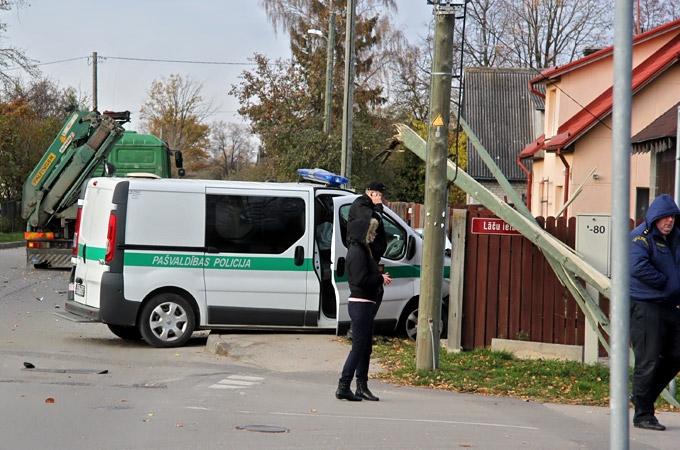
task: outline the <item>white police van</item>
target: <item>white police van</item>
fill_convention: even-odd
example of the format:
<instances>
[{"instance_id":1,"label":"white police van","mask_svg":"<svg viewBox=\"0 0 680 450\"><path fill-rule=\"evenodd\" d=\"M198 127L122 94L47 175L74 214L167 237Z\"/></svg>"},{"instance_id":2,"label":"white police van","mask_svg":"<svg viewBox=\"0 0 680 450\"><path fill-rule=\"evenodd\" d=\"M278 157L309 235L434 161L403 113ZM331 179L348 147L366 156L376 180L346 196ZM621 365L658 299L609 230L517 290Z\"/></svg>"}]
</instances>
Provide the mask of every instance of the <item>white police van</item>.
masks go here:
<instances>
[{"instance_id":1,"label":"white police van","mask_svg":"<svg viewBox=\"0 0 680 450\"><path fill-rule=\"evenodd\" d=\"M321 184L126 178L94 178L89 180L80 207L76 243L77 254L64 315L72 320L105 322L113 333L124 339L143 339L153 347L170 347L184 344L195 329L256 328L334 329L339 333L346 331L350 321L347 309L348 286L345 269L346 241L346 223L350 205L357 195L349 191ZM382 261L394 282L385 288L384 300L376 318L377 324L410 336L415 334L422 240L405 222L386 207L384 219L389 244ZM313 175L332 182L338 177L318 169ZM321 231L325 227L332 231L330 245L324 242ZM448 283L444 279L443 294L448 293Z\"/></svg>"}]
</instances>

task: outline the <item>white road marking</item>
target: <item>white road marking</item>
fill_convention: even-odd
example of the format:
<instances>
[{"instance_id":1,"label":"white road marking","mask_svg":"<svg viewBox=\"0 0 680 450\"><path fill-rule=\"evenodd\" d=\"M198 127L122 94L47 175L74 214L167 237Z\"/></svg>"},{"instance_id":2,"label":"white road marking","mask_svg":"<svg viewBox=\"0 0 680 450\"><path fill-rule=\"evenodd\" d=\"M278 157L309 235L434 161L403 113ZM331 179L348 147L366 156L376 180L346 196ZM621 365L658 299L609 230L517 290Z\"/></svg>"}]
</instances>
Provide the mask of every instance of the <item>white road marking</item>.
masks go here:
<instances>
[{"instance_id":1,"label":"white road marking","mask_svg":"<svg viewBox=\"0 0 680 450\"><path fill-rule=\"evenodd\" d=\"M219 384L214 384L210 386L209 387L209 388L214 389L239 389L244 387L242 386L238 386Z\"/></svg>"},{"instance_id":2,"label":"white road marking","mask_svg":"<svg viewBox=\"0 0 680 450\"><path fill-rule=\"evenodd\" d=\"M233 375L221 380L215 384L209 386L209 388L216 389L235 389L244 388L252 386L261 384L264 379L260 377L247 376L241 375Z\"/></svg>"},{"instance_id":3,"label":"white road marking","mask_svg":"<svg viewBox=\"0 0 680 450\"><path fill-rule=\"evenodd\" d=\"M226 378L235 380L254 381L262 381L265 379L261 377L250 376L240 375L231 375Z\"/></svg>"},{"instance_id":4,"label":"white road marking","mask_svg":"<svg viewBox=\"0 0 680 450\"><path fill-rule=\"evenodd\" d=\"M269 412L264 414L283 416L317 417L367 420L405 422L442 424L461 425L481 426L501 428L507 428L529 430L539 430L539 428L535 427L494 423L457 421L426 419L417 419L397 418L370 416L334 415L330 414L290 413L284 412ZM244 414L262 414L252 411L238 411Z\"/></svg>"}]
</instances>

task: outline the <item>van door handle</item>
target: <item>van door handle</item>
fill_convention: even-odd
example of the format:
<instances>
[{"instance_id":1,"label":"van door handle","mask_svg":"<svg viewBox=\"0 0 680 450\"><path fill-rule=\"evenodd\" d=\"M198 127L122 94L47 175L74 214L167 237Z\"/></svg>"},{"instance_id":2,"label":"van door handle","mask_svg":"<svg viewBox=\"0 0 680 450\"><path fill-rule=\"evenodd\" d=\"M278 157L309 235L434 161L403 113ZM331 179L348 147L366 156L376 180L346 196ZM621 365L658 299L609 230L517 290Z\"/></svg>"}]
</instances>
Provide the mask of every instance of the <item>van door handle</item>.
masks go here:
<instances>
[{"instance_id":1,"label":"van door handle","mask_svg":"<svg viewBox=\"0 0 680 450\"><path fill-rule=\"evenodd\" d=\"M205 250L206 253L219 253L219 249L215 247L206 247Z\"/></svg>"},{"instance_id":2,"label":"van door handle","mask_svg":"<svg viewBox=\"0 0 680 450\"><path fill-rule=\"evenodd\" d=\"M344 257L340 257L337 261L336 274L339 278L340 277L344 276L345 270L345 259Z\"/></svg>"},{"instance_id":3,"label":"van door handle","mask_svg":"<svg viewBox=\"0 0 680 450\"><path fill-rule=\"evenodd\" d=\"M294 263L297 266L302 266L304 263L304 247L302 246L298 246L295 248Z\"/></svg>"}]
</instances>

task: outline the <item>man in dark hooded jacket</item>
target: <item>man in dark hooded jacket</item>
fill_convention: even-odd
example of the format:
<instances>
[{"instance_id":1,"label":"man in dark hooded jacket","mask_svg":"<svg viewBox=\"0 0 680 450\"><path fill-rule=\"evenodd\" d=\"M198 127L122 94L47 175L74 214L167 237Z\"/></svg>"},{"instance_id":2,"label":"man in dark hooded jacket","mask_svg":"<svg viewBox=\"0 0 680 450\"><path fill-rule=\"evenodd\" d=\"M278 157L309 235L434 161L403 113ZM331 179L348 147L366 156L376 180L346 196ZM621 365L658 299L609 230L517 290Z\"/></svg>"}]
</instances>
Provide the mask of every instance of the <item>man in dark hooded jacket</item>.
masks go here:
<instances>
[{"instance_id":1,"label":"man in dark hooded jacket","mask_svg":"<svg viewBox=\"0 0 680 450\"><path fill-rule=\"evenodd\" d=\"M647 212L645 222L634 229L630 234L631 239L630 250L631 277L630 282L631 314L630 318L631 340L635 356L632 401L635 407L633 422L635 427L660 431L666 429L654 416L654 402L663 389L676 375L680 369L680 278L680 231L676 222L680 210L670 195L662 194L653 201Z\"/></svg>"},{"instance_id":2,"label":"man in dark hooded jacket","mask_svg":"<svg viewBox=\"0 0 680 450\"><path fill-rule=\"evenodd\" d=\"M367 221L374 217L378 222L378 227L375 239L370 245L372 255L375 261L379 264L381 259L384 254L387 247L387 239L382 217L383 211L383 200L386 188L383 183L374 181L368 184L364 194L357 198L351 205L348 217L348 223L360 218Z\"/></svg>"}]
</instances>

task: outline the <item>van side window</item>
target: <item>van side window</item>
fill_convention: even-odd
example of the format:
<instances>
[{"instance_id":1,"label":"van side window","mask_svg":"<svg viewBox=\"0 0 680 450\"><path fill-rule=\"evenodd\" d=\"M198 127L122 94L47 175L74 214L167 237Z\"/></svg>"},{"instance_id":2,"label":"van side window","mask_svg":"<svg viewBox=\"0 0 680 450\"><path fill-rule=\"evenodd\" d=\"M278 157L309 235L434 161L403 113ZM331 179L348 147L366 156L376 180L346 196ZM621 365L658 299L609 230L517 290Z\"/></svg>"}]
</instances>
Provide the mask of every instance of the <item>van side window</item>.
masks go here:
<instances>
[{"instance_id":1,"label":"van side window","mask_svg":"<svg viewBox=\"0 0 680 450\"><path fill-rule=\"evenodd\" d=\"M231 195L206 195L206 246L216 248L222 253L238 253L281 254L289 248L305 234L305 202L302 198L286 197Z\"/></svg>"}]
</instances>

